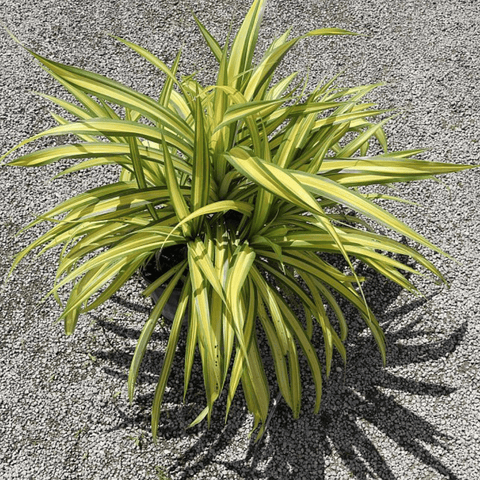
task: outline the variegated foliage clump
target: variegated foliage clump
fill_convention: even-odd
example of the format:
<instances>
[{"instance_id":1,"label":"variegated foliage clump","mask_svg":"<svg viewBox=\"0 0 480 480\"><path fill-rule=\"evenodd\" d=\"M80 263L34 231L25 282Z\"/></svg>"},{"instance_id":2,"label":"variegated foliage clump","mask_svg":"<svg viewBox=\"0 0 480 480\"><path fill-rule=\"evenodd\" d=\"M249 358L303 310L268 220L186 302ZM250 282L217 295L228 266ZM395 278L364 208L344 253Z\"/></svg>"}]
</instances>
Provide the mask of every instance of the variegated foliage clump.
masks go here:
<instances>
[{"instance_id":1,"label":"variegated foliage clump","mask_svg":"<svg viewBox=\"0 0 480 480\"><path fill-rule=\"evenodd\" d=\"M377 198L395 198L358 191L360 186L412 181L468 168L458 165L430 162L414 158L421 150L389 152L383 126L388 119L375 122L371 120L385 113L363 99L378 84L336 89L332 81L320 85L306 96L294 73L273 83L274 75L283 57L302 37L352 34L336 28L318 29L291 40L289 31L274 40L256 65L252 62L265 0L255 0L232 44L221 46L195 17L197 23L219 66L215 85L204 87L193 76L178 78L179 53L171 67L140 46L118 38L165 74L165 81L158 101L95 73L58 63L31 52L44 68L74 96L78 104L44 95L78 119L72 122L54 113L57 126L34 136L14 148L48 135L75 135L78 143L42 149L8 162L12 166L41 166L67 158L79 161L62 174L114 163L122 167L118 182L92 189L65 201L31 223L50 222L53 227L18 255L12 268L30 251L43 246L41 253L63 244L53 295L64 285L72 286L61 316L68 334L72 333L80 315L97 307L114 294L155 253L169 246L185 245L189 254L143 292L149 296L161 283L167 286L143 327L131 365L128 382L131 399L144 352L173 288L183 283L178 309L174 318L153 403L152 428L156 437L163 396L182 329L187 329L184 380L186 394L197 347L203 370L207 406L192 424L211 417L213 405L224 388L228 388L227 414L240 381L248 407L262 435L269 410L271 389L264 370L257 337L262 330L273 356L278 389L296 418L301 409L300 353L306 356L316 390L314 413L320 410L323 368L328 377L335 349L346 362L347 322L337 300L339 295L354 305L371 331L385 362L384 335L361 290L362 281L351 265L356 258L407 290L416 290L402 272L419 273L395 259L395 254L410 257L426 270L443 279L436 267L414 249L373 231L366 218L440 253L438 248L372 201ZM276 287L282 286L295 294L304 314L295 313ZM320 252L341 256L350 268L347 273L328 263ZM239 222L224 221L228 211L238 212ZM372 141L383 148L383 154L370 154ZM339 206L362 215L345 215ZM324 354L317 353L323 337ZM188 323L181 321L188 310Z\"/></svg>"}]
</instances>

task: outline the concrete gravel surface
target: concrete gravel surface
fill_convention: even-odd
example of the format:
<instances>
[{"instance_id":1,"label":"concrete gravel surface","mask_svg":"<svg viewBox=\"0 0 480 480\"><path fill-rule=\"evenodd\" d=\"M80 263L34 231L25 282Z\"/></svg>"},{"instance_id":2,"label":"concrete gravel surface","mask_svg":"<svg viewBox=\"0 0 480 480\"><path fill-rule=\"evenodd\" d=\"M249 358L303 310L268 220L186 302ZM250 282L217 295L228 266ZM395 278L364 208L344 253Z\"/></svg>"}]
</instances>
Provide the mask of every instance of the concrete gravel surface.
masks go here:
<instances>
[{"instance_id":1,"label":"concrete gravel surface","mask_svg":"<svg viewBox=\"0 0 480 480\"><path fill-rule=\"evenodd\" d=\"M312 415L314 392L306 378L301 418L294 422L285 403L279 402L263 440L256 444L247 437L253 423L239 394L226 425L224 421L225 397L220 400L209 431L204 423L187 431L186 427L204 407L201 371L197 364L186 404L182 403L182 344L165 397L158 442L153 444L150 431L150 406L168 336L167 327L155 332L142 370L133 405L127 401L126 377L135 344L152 304L141 296L142 281L135 277L110 302L80 319L75 335L66 338L61 324L54 323L61 310L53 300L37 303L51 286L59 251L54 250L39 258L29 257L0 290L0 478L5 479L290 479L480 479L480 377L480 227L478 171L468 171L431 181L398 186L398 193L420 205L387 204L387 208L454 257L456 262L425 251L450 281L449 290L423 277L415 280L425 297L413 297L375 276L366 285L366 294L386 333L389 365L383 369L374 342L352 311L347 348L349 363L345 372L338 358L329 381L325 382L321 414ZM339 83L347 86L384 81L387 85L370 95L382 108L398 107L402 113L387 125L391 149L428 148L423 158L454 163L480 164L480 59L480 3L476 0L409 1L357 0L321 1L277 0L268 2L258 48L291 26L297 35L319 27L341 27L368 35L361 37L310 38L299 45L284 59L282 74L298 70L309 75L310 86L343 70ZM193 10L222 43L230 25L235 32L247 10L249 1L77 0L0 0L0 19L22 42L48 57L104 74L155 97L164 79L152 67L106 34L113 33L149 48L170 65L179 47L183 47L182 75L197 69L204 83L214 81L215 62L204 43L189 12ZM34 218L70 196L117 178L114 167L51 179L67 162L37 169L0 168L0 272L4 280L14 255L46 229L42 225L16 237L18 230ZM0 28L0 145L2 153L27 137L55 124L48 111L60 112L33 91L68 97L66 93ZM51 138L25 148L24 152L59 141Z\"/></svg>"}]
</instances>

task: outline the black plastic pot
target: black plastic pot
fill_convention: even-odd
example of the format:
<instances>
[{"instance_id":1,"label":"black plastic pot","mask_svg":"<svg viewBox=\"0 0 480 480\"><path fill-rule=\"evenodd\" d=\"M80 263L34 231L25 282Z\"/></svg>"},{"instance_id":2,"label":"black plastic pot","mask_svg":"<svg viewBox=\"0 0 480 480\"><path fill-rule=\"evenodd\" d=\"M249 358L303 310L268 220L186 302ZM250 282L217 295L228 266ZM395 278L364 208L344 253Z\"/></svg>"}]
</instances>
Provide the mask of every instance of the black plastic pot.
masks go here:
<instances>
[{"instance_id":1,"label":"black plastic pot","mask_svg":"<svg viewBox=\"0 0 480 480\"><path fill-rule=\"evenodd\" d=\"M155 256L140 269L140 273L148 285L149 285L159 278L173 266L186 258L186 247L182 245L165 248L159 255ZM183 285L180 281L178 285L173 291L162 311L163 317L170 321L173 321L178 305ZM155 305L165 290L165 286L160 286L150 295ZM188 318L188 308L184 317L185 322Z\"/></svg>"}]
</instances>

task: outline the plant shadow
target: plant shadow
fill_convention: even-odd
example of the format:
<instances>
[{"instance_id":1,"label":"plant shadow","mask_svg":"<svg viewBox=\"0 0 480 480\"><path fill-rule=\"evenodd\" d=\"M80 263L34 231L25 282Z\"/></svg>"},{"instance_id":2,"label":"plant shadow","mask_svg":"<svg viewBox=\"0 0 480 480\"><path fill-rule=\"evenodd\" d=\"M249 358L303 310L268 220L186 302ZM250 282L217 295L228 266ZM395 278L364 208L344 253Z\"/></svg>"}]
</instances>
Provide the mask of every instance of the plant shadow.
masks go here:
<instances>
[{"instance_id":1,"label":"plant shadow","mask_svg":"<svg viewBox=\"0 0 480 480\"><path fill-rule=\"evenodd\" d=\"M236 395L228 423L223 423L227 395L223 394L217 402L209 430L204 422L190 430L186 428L204 406L201 362L195 362L192 374L190 392L200 392L182 406L180 397L183 390L183 358L185 351L185 335L181 338L164 400L165 404L158 434L161 439L196 437L186 443L189 447L181 453L167 471L170 475L188 470L188 478L193 478L211 464L221 464L223 470L245 479L263 479L267 480L293 478L324 479L327 471L340 467L334 463L340 461L353 478L364 479L376 477L386 480L398 479L391 466L393 457L408 456L438 474L439 478L459 478L442 461L430 452L433 447L447 449L449 438L430 423L397 400L397 392L424 397L427 404L456 392L453 387L391 373L383 367L376 345L355 312L344 305L346 317L351 318L347 346L348 363L345 369L339 358L334 363L330 378L325 380L320 415L311 413L313 390L308 390L308 378L303 382L305 399L300 419L294 420L285 402L281 401L277 404L265 435L256 443L254 434L244 443L245 449L239 454L239 438L246 433L245 426L250 420L240 392ZM385 332L389 367L411 366L444 358L450 354L462 340L466 332L467 321L441 338L429 339L422 330L422 316L420 312L437 294L412 300L398 307L393 306L402 290L378 275L363 271L371 277L363 290ZM136 411L124 411L122 422L111 429L120 429L130 424L142 425L147 432L150 427L150 408L163 354L152 348L146 357L138 383L151 386L147 391L136 396ZM109 369L110 374L126 377L123 372L128 368L133 352L111 356L106 350L95 355L115 360L118 367ZM118 335L136 338L140 332L136 329L122 329L103 322L103 327ZM162 329L151 338L158 342L167 342L169 329ZM233 447L236 460L223 460ZM274 368L264 356L267 372ZM382 438L380 447L373 438ZM342 470L338 470L338 478L342 478ZM414 319L405 321L407 314Z\"/></svg>"},{"instance_id":2,"label":"plant shadow","mask_svg":"<svg viewBox=\"0 0 480 480\"><path fill-rule=\"evenodd\" d=\"M407 453L418 461L436 471L443 478L456 479L456 475L425 447L442 446L446 449L449 438L423 418L404 406L396 398L395 391L425 397L426 405L433 399L451 395L456 389L444 385L407 378L389 373L383 368L380 362L371 362L376 348L367 337L358 337L350 343L349 354L350 362L345 373L336 372L326 384L320 415L316 416L306 411L295 425L291 418L289 410L284 403L280 404L270 425L268 442L252 447L249 457L251 468L249 478L279 479L284 478L325 478L325 470L331 466L330 456L334 450L352 476L359 479L378 478L389 480L397 479L385 456L386 447L395 451L389 459ZM407 364L406 359L418 357L424 361L446 357L463 337L466 329L464 324L444 341L415 347L402 348L398 356L399 362L390 362L394 366ZM395 345L408 329L402 332L386 336L387 345ZM379 448L371 437L379 438L378 431L386 441L382 441L383 447ZM242 468L245 460L228 465L235 471ZM296 442L293 448L289 440L290 435L294 437ZM267 470L263 464L265 459L271 459ZM303 470L297 470L300 464Z\"/></svg>"}]
</instances>

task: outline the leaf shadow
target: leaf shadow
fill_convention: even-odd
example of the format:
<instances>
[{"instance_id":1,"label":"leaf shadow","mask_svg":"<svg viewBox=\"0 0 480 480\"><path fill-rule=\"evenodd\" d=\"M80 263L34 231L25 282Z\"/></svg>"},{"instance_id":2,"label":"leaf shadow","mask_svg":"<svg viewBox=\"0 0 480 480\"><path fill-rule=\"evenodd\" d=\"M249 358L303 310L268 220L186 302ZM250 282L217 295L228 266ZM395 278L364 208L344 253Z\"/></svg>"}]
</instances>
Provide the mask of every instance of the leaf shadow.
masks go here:
<instances>
[{"instance_id":1,"label":"leaf shadow","mask_svg":"<svg viewBox=\"0 0 480 480\"><path fill-rule=\"evenodd\" d=\"M454 480L458 478L440 459L431 454L426 446L438 446L448 449L448 437L431 424L398 401L395 392L424 396L426 405L436 398L445 397L455 392L454 388L437 383L430 383L389 373L378 363L368 361L375 353L375 346L368 340L360 338L351 342L349 355L352 359L345 374L336 372L326 384L320 415L316 416L306 411L297 422L291 419L290 411L283 402L279 405L269 426L268 439L257 446L253 445L245 460L224 464L228 468L240 474L248 463L251 471L243 478L276 479L298 477L320 479L325 478L325 471L332 466L329 458L334 450L353 477L358 479L377 478L388 480L398 480L384 456L386 445L394 451L393 456L406 452L418 461L436 471L441 477ZM424 361L447 356L464 336L466 329L465 323L444 341L412 348L408 357L421 357ZM372 437L378 437L378 432L389 441L382 443L382 448L377 447ZM387 334L387 344L392 344L402 336ZM296 442L293 448L288 438L292 436ZM405 364L405 360L400 357L400 365ZM268 459L268 469L264 465Z\"/></svg>"},{"instance_id":2,"label":"leaf shadow","mask_svg":"<svg viewBox=\"0 0 480 480\"><path fill-rule=\"evenodd\" d=\"M447 451L450 438L426 420L402 404L396 392L424 397L426 405L454 393L456 388L434 382L428 382L392 373L383 367L377 346L361 321L350 306L343 305L347 316L352 319L347 344L348 363L345 370L339 365L325 384L320 413L317 417L304 409L299 420L294 421L284 401L279 404L270 424L266 438L257 444L252 443L244 459L232 462L224 462L225 467L247 479L263 479L268 480L300 477L319 480L325 478L326 471L336 467L331 457L334 451L352 477L357 479L380 478L384 480L399 480L385 457L385 448L392 449L392 456L409 455L438 474L439 478L458 479L455 473L438 458L429 451L429 447L440 447ZM467 328L468 320L441 338L431 338L422 328L422 308L435 298L438 292L408 302L398 307L391 307L403 290L373 273L364 291L369 304L374 304L374 312L386 312L377 316L385 332L389 367L405 367L446 358L463 341ZM379 431L384 440L380 449L372 437L378 437ZM338 479L345 474L337 470ZM291 438L295 438L295 446L291 442ZM414 318L405 322L409 316Z\"/></svg>"},{"instance_id":3,"label":"leaf shadow","mask_svg":"<svg viewBox=\"0 0 480 480\"><path fill-rule=\"evenodd\" d=\"M185 352L185 336L181 337L175 358L158 433L160 439L175 438L187 445L167 470L168 474L188 470L190 479L212 464L222 465L222 469L246 479L263 479L267 480L291 478L323 479L339 459L355 479L366 479L376 477L386 480L398 480L386 456L385 449L392 449L391 455L407 454L445 478L457 480L455 473L430 451L431 447L448 448L449 437L397 399L397 392L424 397L427 404L452 394L456 390L450 386L394 374L383 368L376 345L356 313L345 305L345 312L351 320L347 348L349 361L345 370L337 357L332 374L325 382L320 415L313 415L310 409L313 403L308 401L313 395L304 382L306 398L300 418L295 421L283 400L277 405L266 433L259 442L254 443L255 436L245 441L243 453L236 452L237 460L223 460L229 450L239 448L238 439L243 435L250 420L241 393L237 394L228 423L224 423L226 393L217 402L209 430L203 422L190 430L186 428L204 406L201 362L194 362L190 389L194 394L187 404L182 404L183 378L182 358ZM413 366L447 357L463 339L467 328L467 321L441 338L431 339L422 330L422 309L438 292L409 301L398 307L393 306L401 292L401 288L386 281L379 275L372 275L363 291L377 314L385 333L390 367ZM148 387L135 396L135 409L121 412L122 421L110 429L117 430L133 424L139 425L148 433L150 426L150 409L164 351L149 348L138 382ZM129 366L133 351L120 353L113 358L107 351L98 351L95 356L108 358L116 364L108 373L126 378L124 371ZM126 328L103 322L103 326L112 334L138 339L139 330ZM152 338L156 343L168 341L168 329L159 329ZM264 357L267 371L274 367ZM383 443L379 447L375 440L380 434Z\"/></svg>"}]
</instances>

